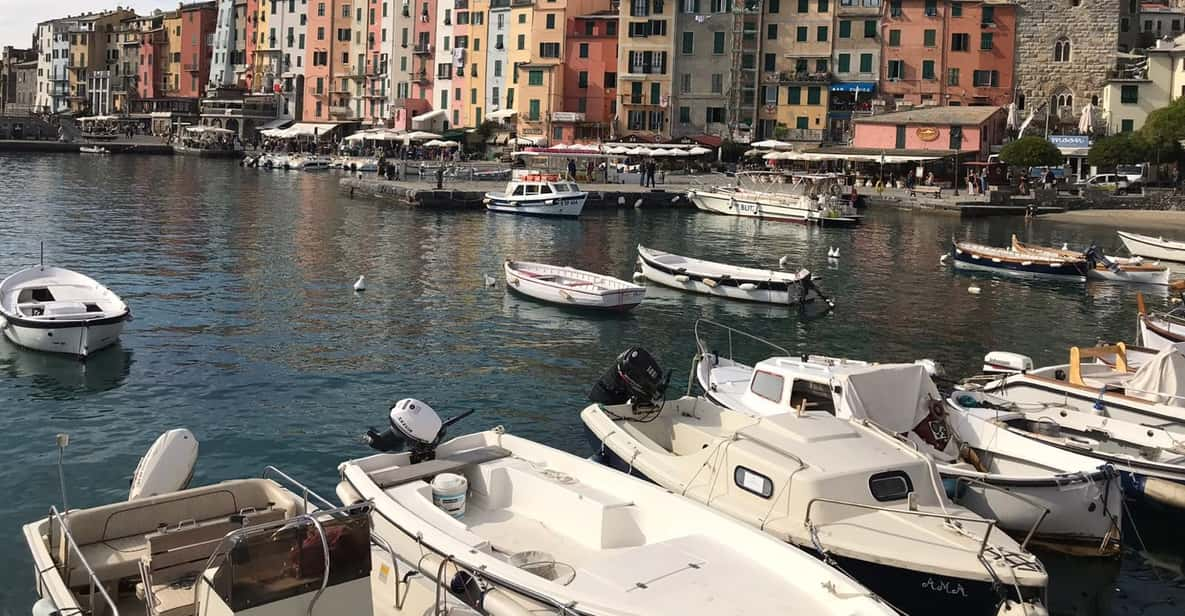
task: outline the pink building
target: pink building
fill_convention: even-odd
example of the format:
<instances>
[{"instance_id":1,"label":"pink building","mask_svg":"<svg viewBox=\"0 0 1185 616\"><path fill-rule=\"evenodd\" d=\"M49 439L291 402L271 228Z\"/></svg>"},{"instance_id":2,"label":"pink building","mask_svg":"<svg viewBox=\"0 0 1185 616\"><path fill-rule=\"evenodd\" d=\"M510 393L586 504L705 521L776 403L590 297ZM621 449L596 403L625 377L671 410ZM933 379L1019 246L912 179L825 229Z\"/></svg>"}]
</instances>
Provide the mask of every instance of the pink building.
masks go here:
<instances>
[{"instance_id":1,"label":"pink building","mask_svg":"<svg viewBox=\"0 0 1185 616\"><path fill-rule=\"evenodd\" d=\"M1006 114L1003 108L991 106L966 106L944 107L931 106L854 119L854 135L852 147L856 149L891 154L902 151L917 153L931 152L937 156L951 155L956 151L970 159L986 160L992 146L1001 144L1006 133Z\"/></svg>"}]
</instances>

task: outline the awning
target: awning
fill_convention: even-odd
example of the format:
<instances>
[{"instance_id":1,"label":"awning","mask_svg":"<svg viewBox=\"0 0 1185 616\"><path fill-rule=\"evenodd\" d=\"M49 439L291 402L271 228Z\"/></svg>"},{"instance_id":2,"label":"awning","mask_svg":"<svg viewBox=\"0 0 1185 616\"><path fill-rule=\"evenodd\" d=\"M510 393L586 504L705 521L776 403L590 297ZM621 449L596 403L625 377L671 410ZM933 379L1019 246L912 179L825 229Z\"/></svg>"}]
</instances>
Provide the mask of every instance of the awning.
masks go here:
<instances>
[{"instance_id":1,"label":"awning","mask_svg":"<svg viewBox=\"0 0 1185 616\"><path fill-rule=\"evenodd\" d=\"M943 156L897 155L850 154L836 153L832 154L816 152L777 152L764 155L763 158L770 160L830 161L835 160L869 162L882 162L886 164L891 164L937 160Z\"/></svg>"},{"instance_id":2,"label":"awning","mask_svg":"<svg viewBox=\"0 0 1185 616\"><path fill-rule=\"evenodd\" d=\"M427 123L439 118L444 118L447 112L443 109L438 109L418 115L412 118L412 122L413 126Z\"/></svg>"},{"instance_id":3,"label":"awning","mask_svg":"<svg viewBox=\"0 0 1185 616\"><path fill-rule=\"evenodd\" d=\"M294 120L285 118L277 118L257 127L257 130L264 130L281 128L291 123Z\"/></svg>"},{"instance_id":4,"label":"awning","mask_svg":"<svg viewBox=\"0 0 1185 616\"><path fill-rule=\"evenodd\" d=\"M830 84L830 90L834 92L859 92L870 93L875 91L876 86L876 82L840 82Z\"/></svg>"},{"instance_id":5,"label":"awning","mask_svg":"<svg viewBox=\"0 0 1185 616\"><path fill-rule=\"evenodd\" d=\"M513 109L504 109L502 110L494 111L487 114L485 118L492 120L500 120L512 117L516 115L517 111Z\"/></svg>"},{"instance_id":6,"label":"awning","mask_svg":"<svg viewBox=\"0 0 1185 616\"><path fill-rule=\"evenodd\" d=\"M1072 157L1087 157L1091 148L1058 147L1059 151L1065 156Z\"/></svg>"}]
</instances>

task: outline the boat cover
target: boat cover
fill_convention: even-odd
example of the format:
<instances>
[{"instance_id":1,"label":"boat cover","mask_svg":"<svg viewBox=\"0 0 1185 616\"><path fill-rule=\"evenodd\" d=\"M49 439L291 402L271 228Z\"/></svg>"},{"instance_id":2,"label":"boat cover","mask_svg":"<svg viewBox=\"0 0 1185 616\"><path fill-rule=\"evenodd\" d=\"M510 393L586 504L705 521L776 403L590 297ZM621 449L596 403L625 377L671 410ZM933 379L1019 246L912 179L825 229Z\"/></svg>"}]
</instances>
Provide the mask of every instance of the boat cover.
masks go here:
<instances>
[{"instance_id":1,"label":"boat cover","mask_svg":"<svg viewBox=\"0 0 1185 616\"><path fill-rule=\"evenodd\" d=\"M832 386L841 388L834 395L836 399L836 416L846 419L866 419L894 433L908 433L929 414L928 401L942 399L924 366L909 364L885 364L865 367L837 375L833 378Z\"/></svg>"},{"instance_id":2,"label":"boat cover","mask_svg":"<svg viewBox=\"0 0 1185 616\"><path fill-rule=\"evenodd\" d=\"M1185 354L1172 346L1161 351L1153 358L1142 364L1135 374L1123 384L1127 395L1158 403L1172 406L1185 407Z\"/></svg>"}]
</instances>

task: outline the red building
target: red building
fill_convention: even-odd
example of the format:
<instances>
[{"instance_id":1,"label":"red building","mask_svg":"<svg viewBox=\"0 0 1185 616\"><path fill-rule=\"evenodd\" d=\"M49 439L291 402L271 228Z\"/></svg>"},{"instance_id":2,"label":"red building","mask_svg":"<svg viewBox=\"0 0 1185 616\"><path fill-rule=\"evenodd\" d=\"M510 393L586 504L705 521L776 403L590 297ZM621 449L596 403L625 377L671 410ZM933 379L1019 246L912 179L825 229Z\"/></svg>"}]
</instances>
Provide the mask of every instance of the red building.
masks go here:
<instances>
[{"instance_id":1,"label":"red building","mask_svg":"<svg viewBox=\"0 0 1185 616\"><path fill-rule=\"evenodd\" d=\"M567 60L563 66L562 115L553 118L553 126L562 128L562 143L608 140L615 110L618 52L617 11L600 11L592 14L569 18L566 31Z\"/></svg>"},{"instance_id":2,"label":"red building","mask_svg":"<svg viewBox=\"0 0 1185 616\"><path fill-rule=\"evenodd\" d=\"M143 32L140 35L137 93L139 99L153 99L165 95L168 89L165 78L169 61L169 49L167 35L163 27L158 27L152 30Z\"/></svg>"},{"instance_id":3,"label":"red building","mask_svg":"<svg viewBox=\"0 0 1185 616\"><path fill-rule=\"evenodd\" d=\"M203 94L204 86L208 82L212 50L211 45L217 22L217 9L214 1L180 6L181 27L180 48L182 73L175 95L186 98L200 98Z\"/></svg>"},{"instance_id":4,"label":"red building","mask_svg":"<svg viewBox=\"0 0 1185 616\"><path fill-rule=\"evenodd\" d=\"M1016 5L1008 1L986 0L890 0L888 9L881 23L883 43L880 89L883 94L912 105L1005 105L1011 101L1015 52Z\"/></svg>"}]
</instances>

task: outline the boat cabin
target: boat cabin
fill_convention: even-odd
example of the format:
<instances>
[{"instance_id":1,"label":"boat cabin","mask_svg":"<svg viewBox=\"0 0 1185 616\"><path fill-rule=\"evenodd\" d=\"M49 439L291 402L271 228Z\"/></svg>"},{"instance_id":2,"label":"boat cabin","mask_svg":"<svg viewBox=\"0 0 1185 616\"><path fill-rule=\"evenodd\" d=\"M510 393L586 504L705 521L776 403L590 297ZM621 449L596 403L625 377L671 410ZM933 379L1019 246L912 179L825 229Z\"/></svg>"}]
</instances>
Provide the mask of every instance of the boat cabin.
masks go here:
<instances>
[{"instance_id":1,"label":"boat cabin","mask_svg":"<svg viewBox=\"0 0 1185 616\"><path fill-rule=\"evenodd\" d=\"M751 373L745 368L720 367L712 371L712 385L739 394L743 405L754 412L763 415L774 415L798 411L824 411L834 415L836 411L831 382L837 371L843 371L848 368L869 366L867 362L819 356L807 356L802 358L786 357L772 357L756 364ZM748 380L743 385L730 378L731 376ZM745 390L737 391L741 384Z\"/></svg>"},{"instance_id":2,"label":"boat cabin","mask_svg":"<svg viewBox=\"0 0 1185 616\"><path fill-rule=\"evenodd\" d=\"M556 195L564 195L581 192L575 183L566 181L559 174L548 174L533 172L527 173L516 173L513 179L508 184L505 195L509 197L520 197L525 198Z\"/></svg>"}]
</instances>

